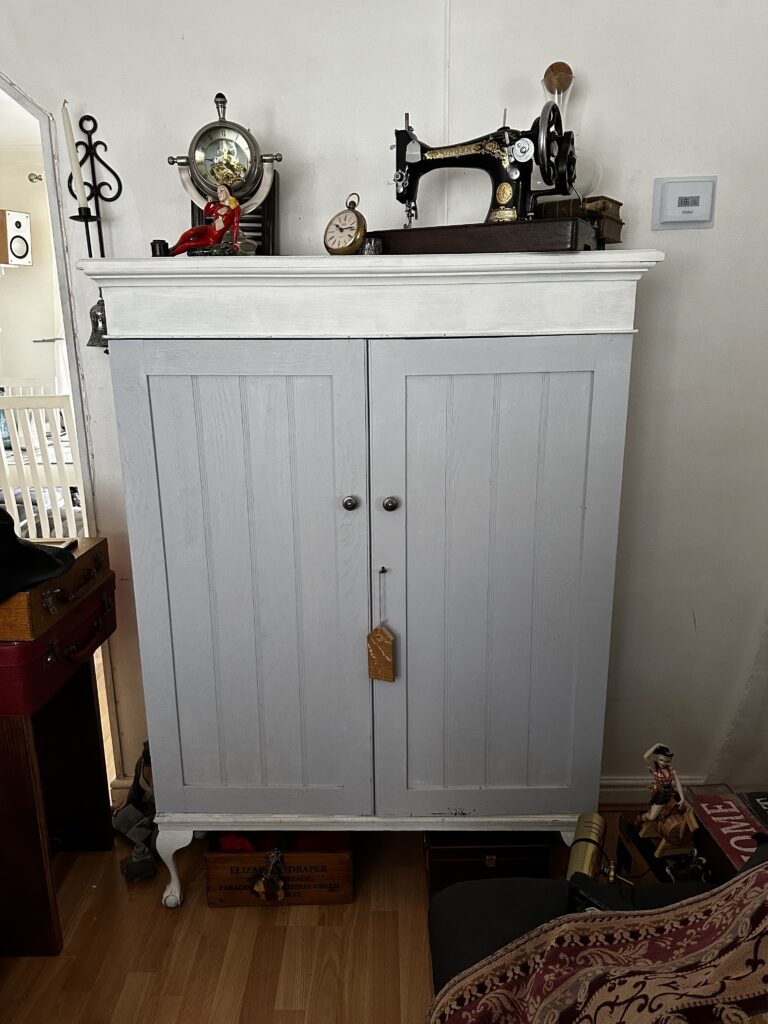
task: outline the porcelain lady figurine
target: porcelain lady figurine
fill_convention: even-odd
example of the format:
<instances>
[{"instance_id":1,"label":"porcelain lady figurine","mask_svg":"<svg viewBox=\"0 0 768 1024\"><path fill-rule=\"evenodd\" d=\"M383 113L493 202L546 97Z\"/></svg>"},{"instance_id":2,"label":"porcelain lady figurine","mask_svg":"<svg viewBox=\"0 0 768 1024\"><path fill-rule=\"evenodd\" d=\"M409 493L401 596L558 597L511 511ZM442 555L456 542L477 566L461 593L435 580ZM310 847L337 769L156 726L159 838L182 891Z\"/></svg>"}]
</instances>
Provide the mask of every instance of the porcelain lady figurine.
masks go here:
<instances>
[{"instance_id":1,"label":"porcelain lady figurine","mask_svg":"<svg viewBox=\"0 0 768 1024\"><path fill-rule=\"evenodd\" d=\"M204 215L208 218L214 218L212 223L190 228L182 234L176 244L169 250L168 255L173 256L195 249L209 248L222 242L226 232L231 228L232 234L231 244L234 254L240 250L237 241L241 209L239 202L231 195L227 186L222 184L217 187L217 199L209 201L204 208Z\"/></svg>"}]
</instances>

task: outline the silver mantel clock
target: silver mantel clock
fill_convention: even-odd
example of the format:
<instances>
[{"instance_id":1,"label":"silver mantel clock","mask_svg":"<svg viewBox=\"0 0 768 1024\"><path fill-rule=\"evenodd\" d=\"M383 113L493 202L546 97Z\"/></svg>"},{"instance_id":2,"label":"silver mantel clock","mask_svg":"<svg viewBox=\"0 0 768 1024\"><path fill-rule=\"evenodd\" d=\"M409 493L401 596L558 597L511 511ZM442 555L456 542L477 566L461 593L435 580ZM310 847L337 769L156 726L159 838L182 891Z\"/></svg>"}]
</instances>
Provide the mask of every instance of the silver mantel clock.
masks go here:
<instances>
[{"instance_id":1,"label":"silver mantel clock","mask_svg":"<svg viewBox=\"0 0 768 1024\"><path fill-rule=\"evenodd\" d=\"M197 207L203 209L211 197L216 195L217 187L224 185L240 204L242 213L246 214L264 203L272 188L275 174L274 163L282 160L281 153L263 154L256 139L249 129L226 118L227 99L223 93L218 93L214 98L219 120L206 124L196 132L191 141L187 156L168 156L168 163L177 165L183 186Z\"/></svg>"}]
</instances>

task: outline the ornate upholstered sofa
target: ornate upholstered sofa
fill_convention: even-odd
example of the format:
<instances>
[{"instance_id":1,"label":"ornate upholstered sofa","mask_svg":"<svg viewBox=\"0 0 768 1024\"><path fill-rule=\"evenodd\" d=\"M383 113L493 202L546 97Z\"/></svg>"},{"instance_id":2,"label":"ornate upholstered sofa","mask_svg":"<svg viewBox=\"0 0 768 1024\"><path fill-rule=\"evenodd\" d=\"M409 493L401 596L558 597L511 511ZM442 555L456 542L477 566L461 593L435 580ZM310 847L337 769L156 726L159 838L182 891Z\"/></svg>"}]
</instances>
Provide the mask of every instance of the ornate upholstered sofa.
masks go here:
<instances>
[{"instance_id":1,"label":"ornate upholstered sofa","mask_svg":"<svg viewBox=\"0 0 768 1024\"><path fill-rule=\"evenodd\" d=\"M768 1011L768 836L763 836L755 854L734 879L718 888L701 883L675 883L636 887L629 891L598 883L582 873L562 881L535 879L501 879L457 884L435 894L428 919L436 997L429 1024L566 1024L573 1022L682 1024L720 1020L736 1024Z\"/></svg>"}]
</instances>

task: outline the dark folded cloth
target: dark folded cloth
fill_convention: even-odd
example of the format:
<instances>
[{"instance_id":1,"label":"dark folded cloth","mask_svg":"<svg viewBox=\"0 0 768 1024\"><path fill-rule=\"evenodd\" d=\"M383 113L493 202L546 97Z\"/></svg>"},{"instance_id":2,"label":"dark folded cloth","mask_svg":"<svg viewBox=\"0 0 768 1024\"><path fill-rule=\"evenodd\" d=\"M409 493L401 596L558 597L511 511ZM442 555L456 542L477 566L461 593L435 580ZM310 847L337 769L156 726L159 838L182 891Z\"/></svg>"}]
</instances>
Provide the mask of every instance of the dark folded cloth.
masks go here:
<instances>
[{"instance_id":1,"label":"dark folded cloth","mask_svg":"<svg viewBox=\"0 0 768 1024\"><path fill-rule=\"evenodd\" d=\"M14 529L14 520L7 511L0 509L0 602L16 593L28 589L38 583L62 575L71 568L75 560L74 555L69 551L36 544L18 537Z\"/></svg>"}]
</instances>

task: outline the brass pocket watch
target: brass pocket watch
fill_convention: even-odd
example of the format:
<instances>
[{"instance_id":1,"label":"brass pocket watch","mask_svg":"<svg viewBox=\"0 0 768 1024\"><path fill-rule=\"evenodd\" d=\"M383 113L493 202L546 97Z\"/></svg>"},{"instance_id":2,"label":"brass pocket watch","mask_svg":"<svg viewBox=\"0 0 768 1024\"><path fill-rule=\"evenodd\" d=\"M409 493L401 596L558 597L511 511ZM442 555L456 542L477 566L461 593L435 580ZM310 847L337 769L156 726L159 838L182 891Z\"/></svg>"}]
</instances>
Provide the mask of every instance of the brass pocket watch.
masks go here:
<instances>
[{"instance_id":1,"label":"brass pocket watch","mask_svg":"<svg viewBox=\"0 0 768 1024\"><path fill-rule=\"evenodd\" d=\"M360 201L359 193L353 193L348 196L345 209L334 215L328 223L324 233L324 245L330 255L346 255L356 253L363 245L367 228L366 221L357 208Z\"/></svg>"}]
</instances>

